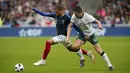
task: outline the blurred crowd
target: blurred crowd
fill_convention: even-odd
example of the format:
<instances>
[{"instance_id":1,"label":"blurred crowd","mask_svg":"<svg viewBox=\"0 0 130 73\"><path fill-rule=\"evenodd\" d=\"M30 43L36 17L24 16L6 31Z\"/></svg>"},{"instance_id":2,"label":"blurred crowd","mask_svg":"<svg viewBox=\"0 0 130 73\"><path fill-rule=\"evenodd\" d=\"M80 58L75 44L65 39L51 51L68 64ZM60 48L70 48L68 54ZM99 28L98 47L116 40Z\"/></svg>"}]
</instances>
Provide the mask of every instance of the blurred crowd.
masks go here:
<instances>
[{"instance_id":1,"label":"blurred crowd","mask_svg":"<svg viewBox=\"0 0 130 73\"><path fill-rule=\"evenodd\" d=\"M54 27L55 25L55 20L51 18L47 17L40 16L40 15L36 13L29 9L30 5L32 7L34 7L42 11L49 13L53 12L56 5L61 4L65 6L65 13L70 14L71 16L73 8L75 8L81 0L0 0L0 27L29 27L27 26L36 27ZM130 24L130 5L126 2L123 0L103 0L104 4L95 10L96 11L96 15L97 19L98 19L104 24L108 24L112 26L115 26L115 24Z\"/></svg>"},{"instance_id":2,"label":"blurred crowd","mask_svg":"<svg viewBox=\"0 0 130 73\"><path fill-rule=\"evenodd\" d=\"M128 0L104 0L104 6L100 7L96 10L96 15L98 19L103 23L101 24L108 24L112 26L113 27L116 25L114 24L119 24L117 25L121 24L126 25L130 25L130 6L127 1Z\"/></svg>"},{"instance_id":3,"label":"blurred crowd","mask_svg":"<svg viewBox=\"0 0 130 73\"><path fill-rule=\"evenodd\" d=\"M70 13L71 10L72 12L71 8L73 8L77 5L79 0L0 0L0 27L22 27L35 26L36 28L36 26L40 27L38 26L43 27L51 27L55 26L55 22L54 19L46 17L41 16L37 14L28 8L31 7L29 6L34 7L42 11L49 13L53 11L54 11L55 6L59 4L60 4L64 5L66 9L65 11L66 13Z\"/></svg>"}]
</instances>

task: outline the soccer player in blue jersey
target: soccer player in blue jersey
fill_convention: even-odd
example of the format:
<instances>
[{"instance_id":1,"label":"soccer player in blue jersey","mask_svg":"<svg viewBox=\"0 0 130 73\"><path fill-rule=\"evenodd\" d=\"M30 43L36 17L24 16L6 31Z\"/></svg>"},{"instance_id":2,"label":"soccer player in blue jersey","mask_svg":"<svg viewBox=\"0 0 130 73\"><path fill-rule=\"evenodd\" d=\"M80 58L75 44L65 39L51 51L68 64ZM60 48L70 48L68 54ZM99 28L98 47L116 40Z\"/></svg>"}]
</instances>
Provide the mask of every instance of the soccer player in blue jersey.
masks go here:
<instances>
[{"instance_id":1,"label":"soccer player in blue jersey","mask_svg":"<svg viewBox=\"0 0 130 73\"><path fill-rule=\"evenodd\" d=\"M92 53L93 52L88 52L85 50L79 48L75 49L71 49L76 45L72 45L71 41L68 42L70 43L66 43L65 39L66 40L67 33L67 29L69 22L70 24L70 18L71 20L70 16L64 13L64 7L62 5L58 5L57 7L56 5L55 12L51 13L48 13L42 12L34 8L29 7L32 9L32 10L39 14L43 16L51 17L55 19L56 21L57 36L54 37L46 41L46 45L42 56L42 59L35 63L33 64L37 66L41 65L45 65L46 61L46 59L50 51L51 47L51 45L53 45L59 43L63 44L68 50L73 52L77 52L78 56L80 56L80 66L83 67L84 65L84 58L82 54L82 53L86 55L92 59L94 62L94 57ZM74 25L73 27L75 28L77 32L83 36L84 36L84 35L77 26ZM77 44L80 44L78 43L80 42L76 41Z\"/></svg>"}]
</instances>

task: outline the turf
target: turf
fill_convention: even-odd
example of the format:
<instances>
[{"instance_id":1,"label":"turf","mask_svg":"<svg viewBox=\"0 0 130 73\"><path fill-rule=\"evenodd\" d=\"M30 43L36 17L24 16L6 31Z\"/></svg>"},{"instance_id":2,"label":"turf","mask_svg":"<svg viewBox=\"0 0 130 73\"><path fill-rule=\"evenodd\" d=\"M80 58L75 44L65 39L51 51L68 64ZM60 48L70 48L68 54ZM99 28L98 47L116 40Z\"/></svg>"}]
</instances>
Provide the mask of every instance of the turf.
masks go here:
<instances>
[{"instance_id":1,"label":"turf","mask_svg":"<svg viewBox=\"0 0 130 73\"><path fill-rule=\"evenodd\" d=\"M86 61L85 63L85 67L81 68L79 66L79 57L74 53L70 52L61 45L60 44L53 46L52 47L51 51L47 59L47 62L45 66L41 66L39 67L33 66L33 63L37 61L41 58L42 53L45 46L44 44L47 39L52 38L50 37L43 37L33 38L29 37L31 38L0 38L0 73L17 73L14 71L14 67L16 65L14 64L21 63L24 65L25 69L22 73L130 73L130 37L98 37L98 39L103 49L108 55L111 61L115 68L115 70L113 71L109 71L107 66L106 64L101 57L97 53L93 48L90 43L86 42L88 43L81 47L87 50L92 50L94 54L96 59L96 63L94 65L92 62L86 55L85 57ZM75 37L70 38L74 41Z\"/></svg>"}]
</instances>

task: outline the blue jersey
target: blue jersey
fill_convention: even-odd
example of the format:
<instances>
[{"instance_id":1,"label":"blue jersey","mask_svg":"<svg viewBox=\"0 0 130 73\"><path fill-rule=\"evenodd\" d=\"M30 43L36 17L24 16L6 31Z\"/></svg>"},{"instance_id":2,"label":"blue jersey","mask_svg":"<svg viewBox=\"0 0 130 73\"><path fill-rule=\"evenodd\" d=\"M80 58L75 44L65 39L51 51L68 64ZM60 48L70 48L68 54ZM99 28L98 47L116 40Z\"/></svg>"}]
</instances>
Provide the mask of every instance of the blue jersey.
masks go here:
<instances>
[{"instance_id":1,"label":"blue jersey","mask_svg":"<svg viewBox=\"0 0 130 73\"><path fill-rule=\"evenodd\" d=\"M45 13L38 10L34 8L33 9L34 11L39 14L43 16L51 17L55 19L56 21L56 22L57 35L63 35L67 36L67 30L68 24L69 24L71 19L69 15L65 14L64 16L56 16L56 13L55 12L51 13ZM76 29L77 33L78 31L80 35L84 37L85 37L85 36L81 30L75 25L72 26Z\"/></svg>"}]
</instances>

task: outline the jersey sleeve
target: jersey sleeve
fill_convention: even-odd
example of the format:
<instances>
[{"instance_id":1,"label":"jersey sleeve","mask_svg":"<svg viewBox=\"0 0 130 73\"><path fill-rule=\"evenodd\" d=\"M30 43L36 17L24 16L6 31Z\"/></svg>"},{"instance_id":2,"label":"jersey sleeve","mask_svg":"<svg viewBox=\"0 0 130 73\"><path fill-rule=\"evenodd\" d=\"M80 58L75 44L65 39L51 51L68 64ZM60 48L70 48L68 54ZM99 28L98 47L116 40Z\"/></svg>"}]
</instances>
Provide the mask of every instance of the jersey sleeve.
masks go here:
<instances>
[{"instance_id":1,"label":"jersey sleeve","mask_svg":"<svg viewBox=\"0 0 130 73\"><path fill-rule=\"evenodd\" d=\"M87 20L88 22L92 22L96 20L97 20L97 19L93 17L93 16L88 14L87 16Z\"/></svg>"},{"instance_id":2,"label":"jersey sleeve","mask_svg":"<svg viewBox=\"0 0 130 73\"><path fill-rule=\"evenodd\" d=\"M78 32L79 32L79 34L83 37L85 37L85 34L81 31L79 27L77 27L74 23L73 25L74 29Z\"/></svg>"},{"instance_id":3,"label":"jersey sleeve","mask_svg":"<svg viewBox=\"0 0 130 73\"><path fill-rule=\"evenodd\" d=\"M34 8L31 10L33 10L37 13L43 16L45 16L55 18L55 15L57 14L53 13L49 13L41 12L41 11Z\"/></svg>"}]
</instances>

